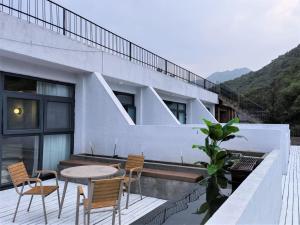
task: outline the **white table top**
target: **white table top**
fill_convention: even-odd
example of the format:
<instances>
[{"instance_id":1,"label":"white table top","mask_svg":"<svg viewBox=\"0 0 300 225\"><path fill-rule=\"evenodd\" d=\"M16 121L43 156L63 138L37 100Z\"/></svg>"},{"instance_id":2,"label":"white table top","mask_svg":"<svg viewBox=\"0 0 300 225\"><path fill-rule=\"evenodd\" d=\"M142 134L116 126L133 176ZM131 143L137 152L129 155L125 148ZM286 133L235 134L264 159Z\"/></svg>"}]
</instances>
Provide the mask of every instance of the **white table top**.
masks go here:
<instances>
[{"instance_id":1,"label":"white table top","mask_svg":"<svg viewBox=\"0 0 300 225\"><path fill-rule=\"evenodd\" d=\"M62 170L61 173L62 176L68 178L86 178L90 179L95 178L102 178L111 176L117 173L118 171L119 170L115 168L110 166L94 165L89 165L85 166L80 166L72 167Z\"/></svg>"}]
</instances>

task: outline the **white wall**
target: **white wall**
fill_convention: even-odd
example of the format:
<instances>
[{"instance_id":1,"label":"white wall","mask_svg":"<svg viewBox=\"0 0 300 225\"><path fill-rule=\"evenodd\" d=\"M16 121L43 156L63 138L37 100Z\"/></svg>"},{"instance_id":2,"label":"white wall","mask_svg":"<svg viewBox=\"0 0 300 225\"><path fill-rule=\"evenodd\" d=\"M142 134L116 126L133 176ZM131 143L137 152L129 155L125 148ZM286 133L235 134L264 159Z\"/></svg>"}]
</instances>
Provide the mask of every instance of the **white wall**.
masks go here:
<instances>
[{"instance_id":1,"label":"white wall","mask_svg":"<svg viewBox=\"0 0 300 225\"><path fill-rule=\"evenodd\" d=\"M203 119L206 119L211 121L217 123L217 121L213 115L211 113L201 101L197 99L193 99L195 100L191 100L189 104L189 114L190 114L189 118L188 123L193 124L197 124L202 123L203 125Z\"/></svg>"},{"instance_id":2,"label":"white wall","mask_svg":"<svg viewBox=\"0 0 300 225\"><path fill-rule=\"evenodd\" d=\"M127 113L117 108L112 98L109 94L109 90L105 90L100 85L105 85L105 81L100 74L93 74L86 80L86 102L85 125L86 145L88 147L88 141L92 140L96 147L96 154L103 154L112 155L114 145L117 141L117 150L119 155L125 157L130 153L139 153L144 152L147 160L157 160L175 162L180 162L180 156L182 151L184 161L188 163L193 163L196 161L208 161L208 158L200 151L192 150L192 144L204 144L204 140L205 136L193 129L193 127L204 127L204 125L197 124L183 125L176 124L154 125L138 125L132 126L124 117ZM270 152L274 149L279 149L281 155L286 150L282 147L290 141L286 139L282 140L282 130L279 129L280 125L276 126L277 129L271 127L268 129L259 125L257 129L255 125L240 125L240 134L248 139L236 139L223 143L222 146L233 150L256 151L263 152ZM146 92L156 101L147 106L157 105L161 107L160 98L155 98L156 94L152 88L145 88ZM285 161L281 158L283 166Z\"/></svg>"},{"instance_id":3,"label":"white wall","mask_svg":"<svg viewBox=\"0 0 300 225\"><path fill-rule=\"evenodd\" d=\"M174 78L166 75L144 67L121 58L107 53L103 53L103 68L102 75L138 84L139 85L150 86L156 89L167 91L176 94L193 98L198 98L202 100L216 104L218 103L218 95L214 93L201 88L195 85L192 85L186 82Z\"/></svg>"},{"instance_id":4,"label":"white wall","mask_svg":"<svg viewBox=\"0 0 300 225\"><path fill-rule=\"evenodd\" d=\"M160 97L152 87L145 87L141 89L142 102L141 106L142 110L142 124L145 125L155 125L160 124L177 125L181 124L179 122Z\"/></svg>"},{"instance_id":5,"label":"white wall","mask_svg":"<svg viewBox=\"0 0 300 225\"><path fill-rule=\"evenodd\" d=\"M282 188L281 184L282 180L281 171L281 163L279 151L274 150L264 160L247 178L238 188L225 202L209 220L205 225L214 225L221 224L225 225L244 224L279 224L280 214L282 203Z\"/></svg>"}]
</instances>

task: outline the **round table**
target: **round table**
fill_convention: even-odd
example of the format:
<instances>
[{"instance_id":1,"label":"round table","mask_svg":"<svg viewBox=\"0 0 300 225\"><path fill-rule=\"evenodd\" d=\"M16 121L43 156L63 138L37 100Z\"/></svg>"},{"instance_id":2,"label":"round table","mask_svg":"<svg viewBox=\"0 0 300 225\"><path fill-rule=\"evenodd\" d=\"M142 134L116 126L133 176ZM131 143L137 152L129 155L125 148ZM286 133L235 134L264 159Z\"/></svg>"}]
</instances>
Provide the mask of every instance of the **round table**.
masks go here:
<instances>
[{"instance_id":1,"label":"round table","mask_svg":"<svg viewBox=\"0 0 300 225\"><path fill-rule=\"evenodd\" d=\"M88 186L90 186L91 180L94 179L101 179L110 177L114 175L119 171L115 168L111 166L93 165L88 165L86 166L80 166L72 167L65 169L60 172L61 176L65 178L65 182L64 187L61 203L60 204L59 215L58 217L60 218L63 205L69 180L70 179L88 179Z\"/></svg>"}]
</instances>

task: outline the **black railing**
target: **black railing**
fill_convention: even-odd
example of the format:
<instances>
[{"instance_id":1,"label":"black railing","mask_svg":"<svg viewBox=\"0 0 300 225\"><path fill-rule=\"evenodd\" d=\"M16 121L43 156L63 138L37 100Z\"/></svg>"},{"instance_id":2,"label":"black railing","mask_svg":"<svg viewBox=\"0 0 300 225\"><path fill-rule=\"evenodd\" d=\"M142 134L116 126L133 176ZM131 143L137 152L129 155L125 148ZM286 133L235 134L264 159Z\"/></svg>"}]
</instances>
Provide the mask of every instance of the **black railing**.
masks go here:
<instances>
[{"instance_id":1,"label":"black railing","mask_svg":"<svg viewBox=\"0 0 300 225\"><path fill-rule=\"evenodd\" d=\"M101 50L121 57L136 63L181 80L185 82L199 86L207 90L217 93L230 99L231 101L236 102L243 108L254 113L263 112L263 109L256 104L245 98L237 94L233 91L222 86L218 86L212 82L170 61L110 31L52 1L48 0L0 0L0 11L38 25L83 43Z\"/></svg>"},{"instance_id":2,"label":"black railing","mask_svg":"<svg viewBox=\"0 0 300 225\"><path fill-rule=\"evenodd\" d=\"M69 10L54 2L49 0L0 0L0 11L16 16L21 19L27 20L28 22L37 24L56 32L82 42L88 45L93 46L104 51L120 56L134 62L148 67L154 70L179 79L189 83L197 85L212 92L216 92L216 85L213 83L191 72L144 48L106 29L83 17L70 10Z\"/></svg>"}]
</instances>

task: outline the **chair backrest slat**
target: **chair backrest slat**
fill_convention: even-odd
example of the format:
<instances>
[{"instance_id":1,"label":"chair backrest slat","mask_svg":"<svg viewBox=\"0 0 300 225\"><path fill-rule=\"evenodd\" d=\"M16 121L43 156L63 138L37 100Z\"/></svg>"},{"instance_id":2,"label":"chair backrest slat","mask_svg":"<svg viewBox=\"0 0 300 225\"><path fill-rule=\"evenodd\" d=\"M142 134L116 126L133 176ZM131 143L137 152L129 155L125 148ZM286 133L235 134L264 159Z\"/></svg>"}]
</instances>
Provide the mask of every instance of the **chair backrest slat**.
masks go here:
<instances>
[{"instance_id":1,"label":"chair backrest slat","mask_svg":"<svg viewBox=\"0 0 300 225\"><path fill-rule=\"evenodd\" d=\"M128 155L128 158L125 165L125 170L129 170L133 168L139 167L143 168L144 164L144 156L142 155Z\"/></svg>"},{"instance_id":2,"label":"chair backrest slat","mask_svg":"<svg viewBox=\"0 0 300 225\"><path fill-rule=\"evenodd\" d=\"M28 179L29 177L27 171L23 162L19 162L8 166L8 171L10 175L13 185L16 186L22 183L24 179Z\"/></svg>"},{"instance_id":3,"label":"chair backrest slat","mask_svg":"<svg viewBox=\"0 0 300 225\"><path fill-rule=\"evenodd\" d=\"M122 190L122 186L123 178L114 178L114 179L94 180L92 182L92 191L93 189L92 196L92 203L100 202L105 201L118 201L120 196L120 191Z\"/></svg>"}]
</instances>

